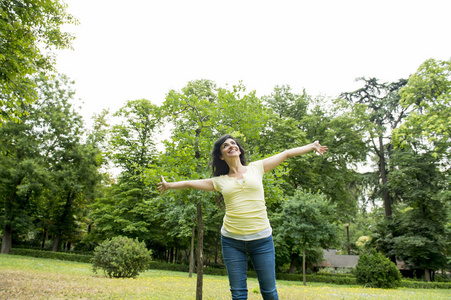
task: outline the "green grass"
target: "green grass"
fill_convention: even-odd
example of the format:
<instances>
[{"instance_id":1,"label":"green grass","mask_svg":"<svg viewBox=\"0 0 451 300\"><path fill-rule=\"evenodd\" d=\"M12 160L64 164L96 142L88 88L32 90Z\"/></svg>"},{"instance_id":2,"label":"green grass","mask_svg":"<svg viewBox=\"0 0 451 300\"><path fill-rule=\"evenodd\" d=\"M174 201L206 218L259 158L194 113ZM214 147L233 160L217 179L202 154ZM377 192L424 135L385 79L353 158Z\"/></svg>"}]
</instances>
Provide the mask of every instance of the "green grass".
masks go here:
<instances>
[{"instance_id":1,"label":"green grass","mask_svg":"<svg viewBox=\"0 0 451 300\"><path fill-rule=\"evenodd\" d=\"M189 278L187 273L156 270L149 270L135 279L111 279L92 272L91 264L0 254L0 299L128 299L195 299L196 283L196 277ZM363 288L356 286L344 286L315 283L308 283L305 288L301 282L277 281L278 290L280 299L422 299L451 299L451 290L400 289L392 290ZM230 299L230 295L227 277L204 275L204 299ZM258 291L258 283L255 278L248 279L249 299L262 299Z\"/></svg>"}]
</instances>

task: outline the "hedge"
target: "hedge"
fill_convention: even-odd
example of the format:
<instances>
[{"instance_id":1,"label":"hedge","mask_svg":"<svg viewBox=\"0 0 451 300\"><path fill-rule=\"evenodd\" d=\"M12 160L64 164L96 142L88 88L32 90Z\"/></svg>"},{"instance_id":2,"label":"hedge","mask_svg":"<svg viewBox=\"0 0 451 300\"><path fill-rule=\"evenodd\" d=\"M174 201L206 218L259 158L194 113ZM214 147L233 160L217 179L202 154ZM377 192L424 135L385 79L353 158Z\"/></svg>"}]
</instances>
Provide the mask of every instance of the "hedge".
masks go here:
<instances>
[{"instance_id":1,"label":"hedge","mask_svg":"<svg viewBox=\"0 0 451 300\"><path fill-rule=\"evenodd\" d=\"M39 250L29 249L17 248L13 248L10 250L10 254L15 255L31 256L32 257L45 258L62 260L80 262L87 263L91 263L93 256L91 255L74 254L72 253L58 252Z\"/></svg>"},{"instance_id":2,"label":"hedge","mask_svg":"<svg viewBox=\"0 0 451 300\"><path fill-rule=\"evenodd\" d=\"M152 261L150 264L150 269L166 270L171 271L185 272L188 273L189 271L189 265L183 264L175 264L171 263L161 262ZM227 272L226 269L222 268L218 268L208 267L209 266L205 267L204 266L203 273L209 275L227 276ZM256 277L255 272L249 270L248 275L250 277Z\"/></svg>"},{"instance_id":3,"label":"hedge","mask_svg":"<svg viewBox=\"0 0 451 300\"><path fill-rule=\"evenodd\" d=\"M310 282L314 282L329 283L343 285L357 285L356 278L351 275L345 274L306 274L306 281ZM299 281L303 280L302 274L297 274L277 273L276 278L280 280L295 281Z\"/></svg>"},{"instance_id":4,"label":"hedge","mask_svg":"<svg viewBox=\"0 0 451 300\"><path fill-rule=\"evenodd\" d=\"M400 287L418 289L451 289L451 282L430 282L420 281L402 280L401 283Z\"/></svg>"}]
</instances>

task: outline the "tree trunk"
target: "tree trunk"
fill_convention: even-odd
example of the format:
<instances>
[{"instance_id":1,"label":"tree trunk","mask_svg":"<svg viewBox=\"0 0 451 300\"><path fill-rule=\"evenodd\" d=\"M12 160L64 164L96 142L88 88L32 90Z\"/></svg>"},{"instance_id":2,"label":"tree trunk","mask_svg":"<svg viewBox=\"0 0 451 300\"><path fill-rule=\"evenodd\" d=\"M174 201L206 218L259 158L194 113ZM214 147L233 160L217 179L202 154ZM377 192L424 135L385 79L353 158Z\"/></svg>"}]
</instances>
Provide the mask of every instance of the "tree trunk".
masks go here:
<instances>
[{"instance_id":1,"label":"tree trunk","mask_svg":"<svg viewBox=\"0 0 451 300\"><path fill-rule=\"evenodd\" d=\"M198 223L197 248L197 283L196 296L196 300L202 300L203 286L203 224L202 207L201 203L197 203L197 219Z\"/></svg>"},{"instance_id":2,"label":"tree trunk","mask_svg":"<svg viewBox=\"0 0 451 300\"><path fill-rule=\"evenodd\" d=\"M11 221L13 218L12 213L12 209L14 201L16 196L17 188L20 184L22 180L18 180L13 188L10 196L5 199L4 206L4 224L3 229L2 240L1 253L8 254L12 247L12 237L13 229L11 225Z\"/></svg>"},{"instance_id":3,"label":"tree trunk","mask_svg":"<svg viewBox=\"0 0 451 300\"><path fill-rule=\"evenodd\" d=\"M385 151L383 141L383 137L379 135L379 160L380 158L379 165L382 183L382 195L384 203L385 215L386 220L392 220L392 200L389 194L387 187L388 177L387 173L387 169L385 157ZM393 255L389 257L392 262L396 264L396 257L397 256ZM381 123L377 125L382 126Z\"/></svg>"},{"instance_id":4,"label":"tree trunk","mask_svg":"<svg viewBox=\"0 0 451 300\"><path fill-rule=\"evenodd\" d=\"M289 270L289 274L293 274L295 273L296 265L296 258L293 257L291 261Z\"/></svg>"},{"instance_id":5,"label":"tree trunk","mask_svg":"<svg viewBox=\"0 0 451 300\"><path fill-rule=\"evenodd\" d=\"M431 280L431 273L429 269L427 268L426 267L424 271L425 279L426 282L430 282Z\"/></svg>"},{"instance_id":6,"label":"tree trunk","mask_svg":"<svg viewBox=\"0 0 451 300\"><path fill-rule=\"evenodd\" d=\"M219 242L221 234L221 226L220 226L216 237L215 250L215 254L214 261L215 265L217 264L218 252L219 246Z\"/></svg>"},{"instance_id":7,"label":"tree trunk","mask_svg":"<svg viewBox=\"0 0 451 300\"><path fill-rule=\"evenodd\" d=\"M302 262L303 268L303 285L306 286L306 262L305 247L303 250L303 264Z\"/></svg>"},{"instance_id":8,"label":"tree trunk","mask_svg":"<svg viewBox=\"0 0 451 300\"><path fill-rule=\"evenodd\" d=\"M4 222L2 240L1 253L9 254L10 251L12 247L12 227L10 222L11 216L10 217L12 205L15 196L15 192L13 192L13 193L10 198L11 199L6 199L4 207L5 210L4 215Z\"/></svg>"},{"instance_id":9,"label":"tree trunk","mask_svg":"<svg viewBox=\"0 0 451 300\"><path fill-rule=\"evenodd\" d=\"M1 253L8 254L9 254L10 251L12 247L12 228L5 220L5 223L3 229L2 244L1 249Z\"/></svg>"},{"instance_id":10,"label":"tree trunk","mask_svg":"<svg viewBox=\"0 0 451 300\"><path fill-rule=\"evenodd\" d=\"M52 250L53 252L57 252L58 251L60 236L59 232L58 234L55 234L53 239Z\"/></svg>"},{"instance_id":11,"label":"tree trunk","mask_svg":"<svg viewBox=\"0 0 451 300\"><path fill-rule=\"evenodd\" d=\"M174 257L174 247L170 247L169 252L170 250L169 255L169 263L173 263Z\"/></svg>"},{"instance_id":12,"label":"tree trunk","mask_svg":"<svg viewBox=\"0 0 451 300\"><path fill-rule=\"evenodd\" d=\"M69 214L72 207L73 197L73 193L69 190L63 212L60 219L58 223L58 228L53 240L52 251L56 252L57 251L58 251L60 239L63 233L63 229L62 228L66 219Z\"/></svg>"},{"instance_id":13,"label":"tree trunk","mask_svg":"<svg viewBox=\"0 0 451 300\"><path fill-rule=\"evenodd\" d=\"M41 247L41 249L44 249L45 245L45 242L47 238L47 228L45 225L44 230L44 231Z\"/></svg>"},{"instance_id":14,"label":"tree trunk","mask_svg":"<svg viewBox=\"0 0 451 300\"><path fill-rule=\"evenodd\" d=\"M195 226L193 223L192 231L191 242L191 246L189 258L189 277L191 278L194 271L194 244L195 230Z\"/></svg>"},{"instance_id":15,"label":"tree trunk","mask_svg":"<svg viewBox=\"0 0 451 300\"><path fill-rule=\"evenodd\" d=\"M379 135L379 167L382 183L382 195L384 203L385 215L385 216L387 220L391 220L392 218L392 203L387 186L388 179L387 174L387 168L385 158L385 151L383 141L383 137Z\"/></svg>"},{"instance_id":16,"label":"tree trunk","mask_svg":"<svg viewBox=\"0 0 451 300\"><path fill-rule=\"evenodd\" d=\"M347 251L348 255L351 255L350 247L350 243L349 228L349 222L347 226L346 224L347 240Z\"/></svg>"}]
</instances>

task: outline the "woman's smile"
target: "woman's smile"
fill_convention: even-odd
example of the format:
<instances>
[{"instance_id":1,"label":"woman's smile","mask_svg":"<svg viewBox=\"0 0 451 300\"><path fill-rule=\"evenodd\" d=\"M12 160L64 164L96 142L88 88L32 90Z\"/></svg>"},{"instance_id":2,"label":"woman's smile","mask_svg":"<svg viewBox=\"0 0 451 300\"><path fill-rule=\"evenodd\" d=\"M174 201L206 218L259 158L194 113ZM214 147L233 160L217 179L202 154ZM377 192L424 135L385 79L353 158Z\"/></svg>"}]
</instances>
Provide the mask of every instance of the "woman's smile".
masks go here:
<instances>
[{"instance_id":1,"label":"woman's smile","mask_svg":"<svg viewBox=\"0 0 451 300\"><path fill-rule=\"evenodd\" d=\"M241 153L237 144L233 139L228 139L222 144L221 149L222 155L229 156L239 156Z\"/></svg>"}]
</instances>

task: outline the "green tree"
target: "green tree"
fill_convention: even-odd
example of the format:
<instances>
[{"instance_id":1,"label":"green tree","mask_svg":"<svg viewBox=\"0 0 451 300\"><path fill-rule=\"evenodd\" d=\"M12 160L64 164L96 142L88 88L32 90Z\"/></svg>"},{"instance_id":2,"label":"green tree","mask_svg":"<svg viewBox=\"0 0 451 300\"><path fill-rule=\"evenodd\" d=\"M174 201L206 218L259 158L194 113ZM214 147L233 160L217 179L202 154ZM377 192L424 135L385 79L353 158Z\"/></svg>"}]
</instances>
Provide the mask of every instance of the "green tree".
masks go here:
<instances>
[{"instance_id":1,"label":"green tree","mask_svg":"<svg viewBox=\"0 0 451 300\"><path fill-rule=\"evenodd\" d=\"M81 116L73 108L71 102L74 93L71 87L71 83L65 75L60 75L51 80L43 76L36 79L36 83L39 93L39 100L33 104L27 110L33 113L24 117L23 122L16 124L12 121L3 126L2 161L2 195L5 213L3 243L3 252L8 252L12 244L12 233L18 228L16 220L27 220L26 216L33 216L37 222L44 226L43 231L52 233L56 247L61 236L74 232L75 220L73 220L75 203L81 203L89 188L93 187L97 179L98 152L88 144L81 142L82 128Z\"/></svg>"},{"instance_id":2,"label":"green tree","mask_svg":"<svg viewBox=\"0 0 451 300\"><path fill-rule=\"evenodd\" d=\"M303 283L306 284L305 269L305 259L307 250L313 250L321 247L326 248L336 242L337 235L337 231L335 211L336 206L329 201L324 194L308 192L298 189L294 195L281 204L281 209L277 216L275 231L275 244L282 248L291 246L293 252L299 253L303 258Z\"/></svg>"},{"instance_id":3,"label":"green tree","mask_svg":"<svg viewBox=\"0 0 451 300\"><path fill-rule=\"evenodd\" d=\"M0 128L0 199L2 216L0 219L3 229L2 234L2 244L1 253L9 253L13 243L14 235L27 233L31 228L33 212L30 211L33 192L41 184L41 180L45 181L44 177L46 172L42 158L39 152L39 142L35 135L33 123L25 117L22 123L17 123L10 121L4 124Z\"/></svg>"},{"instance_id":4,"label":"green tree","mask_svg":"<svg viewBox=\"0 0 451 300\"><path fill-rule=\"evenodd\" d=\"M186 87L182 89L182 94L172 90L168 95L164 104L167 115L171 116L175 127L173 133L172 145L167 144L172 149L176 150L176 153L167 153L172 157L176 157L183 165L175 171L183 176L189 176L189 179L196 179L209 177L209 173L207 168L209 155L208 156L209 144L213 140L214 120L213 113L216 107L217 95L216 85L212 82L207 80L200 80L188 83ZM197 216L197 280L196 299L202 299L203 275L203 240L204 236L203 213L202 208L209 203L205 198L204 193L197 191L185 191L186 197L196 204ZM190 271L193 270L194 262L192 257L190 257ZM193 252L194 244L192 239L191 250Z\"/></svg>"},{"instance_id":5,"label":"green tree","mask_svg":"<svg viewBox=\"0 0 451 300\"><path fill-rule=\"evenodd\" d=\"M74 233L78 231L78 219L88 198L92 199L94 190L100 179L98 169L101 163L100 152L92 143L83 141L84 129L81 115L75 109L72 104L74 93L72 89L73 82L63 75L59 75L52 80L42 77L37 82L40 100L43 106L33 114L38 123L37 134L43 143L39 146L46 165L46 169L49 173L49 179L46 183L47 194L42 199L43 203L42 214L50 225L49 231L52 235L53 241L52 251L58 251L62 238L69 243L75 241Z\"/></svg>"},{"instance_id":6,"label":"green tree","mask_svg":"<svg viewBox=\"0 0 451 300\"><path fill-rule=\"evenodd\" d=\"M429 59L418 68L417 72L410 77L406 86L401 89L401 103L404 108L412 111L403 124L393 132L395 145L398 149L396 165L396 170L393 175L391 187L393 194L400 198L406 206L398 217L403 226L396 226L400 230L394 241L394 245L397 252L416 269L423 270L426 280L430 280L430 271L439 269L445 265L446 255L449 251L449 234L446 230L446 223L449 218L446 214L446 205L449 201L450 197L449 191L450 177L449 169L451 141L450 121L451 103L451 61L437 61L433 59Z\"/></svg>"},{"instance_id":7,"label":"green tree","mask_svg":"<svg viewBox=\"0 0 451 300\"><path fill-rule=\"evenodd\" d=\"M379 187L373 192L383 199L386 218L391 220L393 200L387 188L389 169L389 161L393 152L392 131L399 127L407 115L409 110L401 105L399 91L407 82L404 78L392 83L381 83L375 78L359 78L364 83L363 87L353 92L341 94L344 98L355 104L362 104L367 107L368 121L367 131L369 139L367 141L372 153L375 155L378 169L377 173L381 183Z\"/></svg>"},{"instance_id":8,"label":"green tree","mask_svg":"<svg viewBox=\"0 0 451 300\"><path fill-rule=\"evenodd\" d=\"M230 89L217 88L213 81L203 80L191 81L181 92L170 91L163 106L165 112L173 126L171 139L165 142L166 152L161 161L166 176L174 180L207 178L211 177L211 171L208 166L211 159L210 153L213 141L220 135L226 133L232 133L246 142L257 137L262 130L266 119L266 113L260 101L256 96L254 92L246 93L244 86L240 84ZM203 272L204 214L204 210L209 210L216 197L212 194L196 191L184 191L177 194L187 202L195 203L197 210L197 289L196 296L199 300L202 296ZM254 153L251 146L250 155Z\"/></svg>"},{"instance_id":9,"label":"green tree","mask_svg":"<svg viewBox=\"0 0 451 300\"><path fill-rule=\"evenodd\" d=\"M417 72L410 77L407 84L401 91L401 103L403 107L411 109L412 112L401 126L394 133L396 144L401 147L405 146L410 147L423 147L433 152L435 156L445 159L444 163L449 163L451 144L451 61L439 61L431 59L423 63L419 68Z\"/></svg>"},{"instance_id":10,"label":"green tree","mask_svg":"<svg viewBox=\"0 0 451 300\"><path fill-rule=\"evenodd\" d=\"M447 220L445 204L451 200L447 192L448 186L446 174L440 171L436 158L430 153L417 153L407 150L397 154L394 158L397 162L397 167L390 176L389 187L392 193L402 201L399 211L394 214L394 231L392 237L394 255L408 264L411 269L415 269L423 273L426 281L431 281L431 272L443 268L447 262L445 251L447 238L445 225Z\"/></svg>"},{"instance_id":11,"label":"green tree","mask_svg":"<svg viewBox=\"0 0 451 300\"><path fill-rule=\"evenodd\" d=\"M60 1L42 0L23 0L15 1L1 0L0 5L0 59L0 124L9 120L18 121L27 110L30 104L38 99L38 94L33 76L41 72L53 70L55 63L53 51L59 49L69 48L73 39L72 35L61 30L64 24L77 24L76 19L65 11L67 6Z\"/></svg>"},{"instance_id":12,"label":"green tree","mask_svg":"<svg viewBox=\"0 0 451 300\"><path fill-rule=\"evenodd\" d=\"M351 105L345 101L339 99L329 100L321 98L315 99L304 92L300 94L294 94L289 86L275 87L274 92L269 96L263 97L276 114L272 116L268 129L262 137L270 147L265 147L262 151L275 151L272 149L288 149L300 144L318 140L329 148L328 153L322 158L316 157L312 154L293 158L286 163L282 177L284 180L281 185L285 194L292 195L297 188L319 190L327 195L337 206L341 222L349 224L356 213L362 180L355 170L358 164L365 161L368 150L364 140L364 135L367 130L365 120L365 111L362 105Z\"/></svg>"},{"instance_id":13,"label":"green tree","mask_svg":"<svg viewBox=\"0 0 451 300\"><path fill-rule=\"evenodd\" d=\"M92 206L92 215L95 225L95 234L100 240L118 235L126 236L140 239L150 244L150 240L163 240L151 234L154 230L156 218L154 216L154 207L148 205L148 201L157 195L156 190L150 188L147 182L147 177L149 170L154 174L155 162L157 156L156 145L156 136L159 124L159 108L148 100L142 99L127 102L125 106L120 109L114 114L120 121L117 125L113 125L109 138L108 152L114 166L121 171L116 181ZM104 131L101 135L107 135Z\"/></svg>"}]
</instances>

